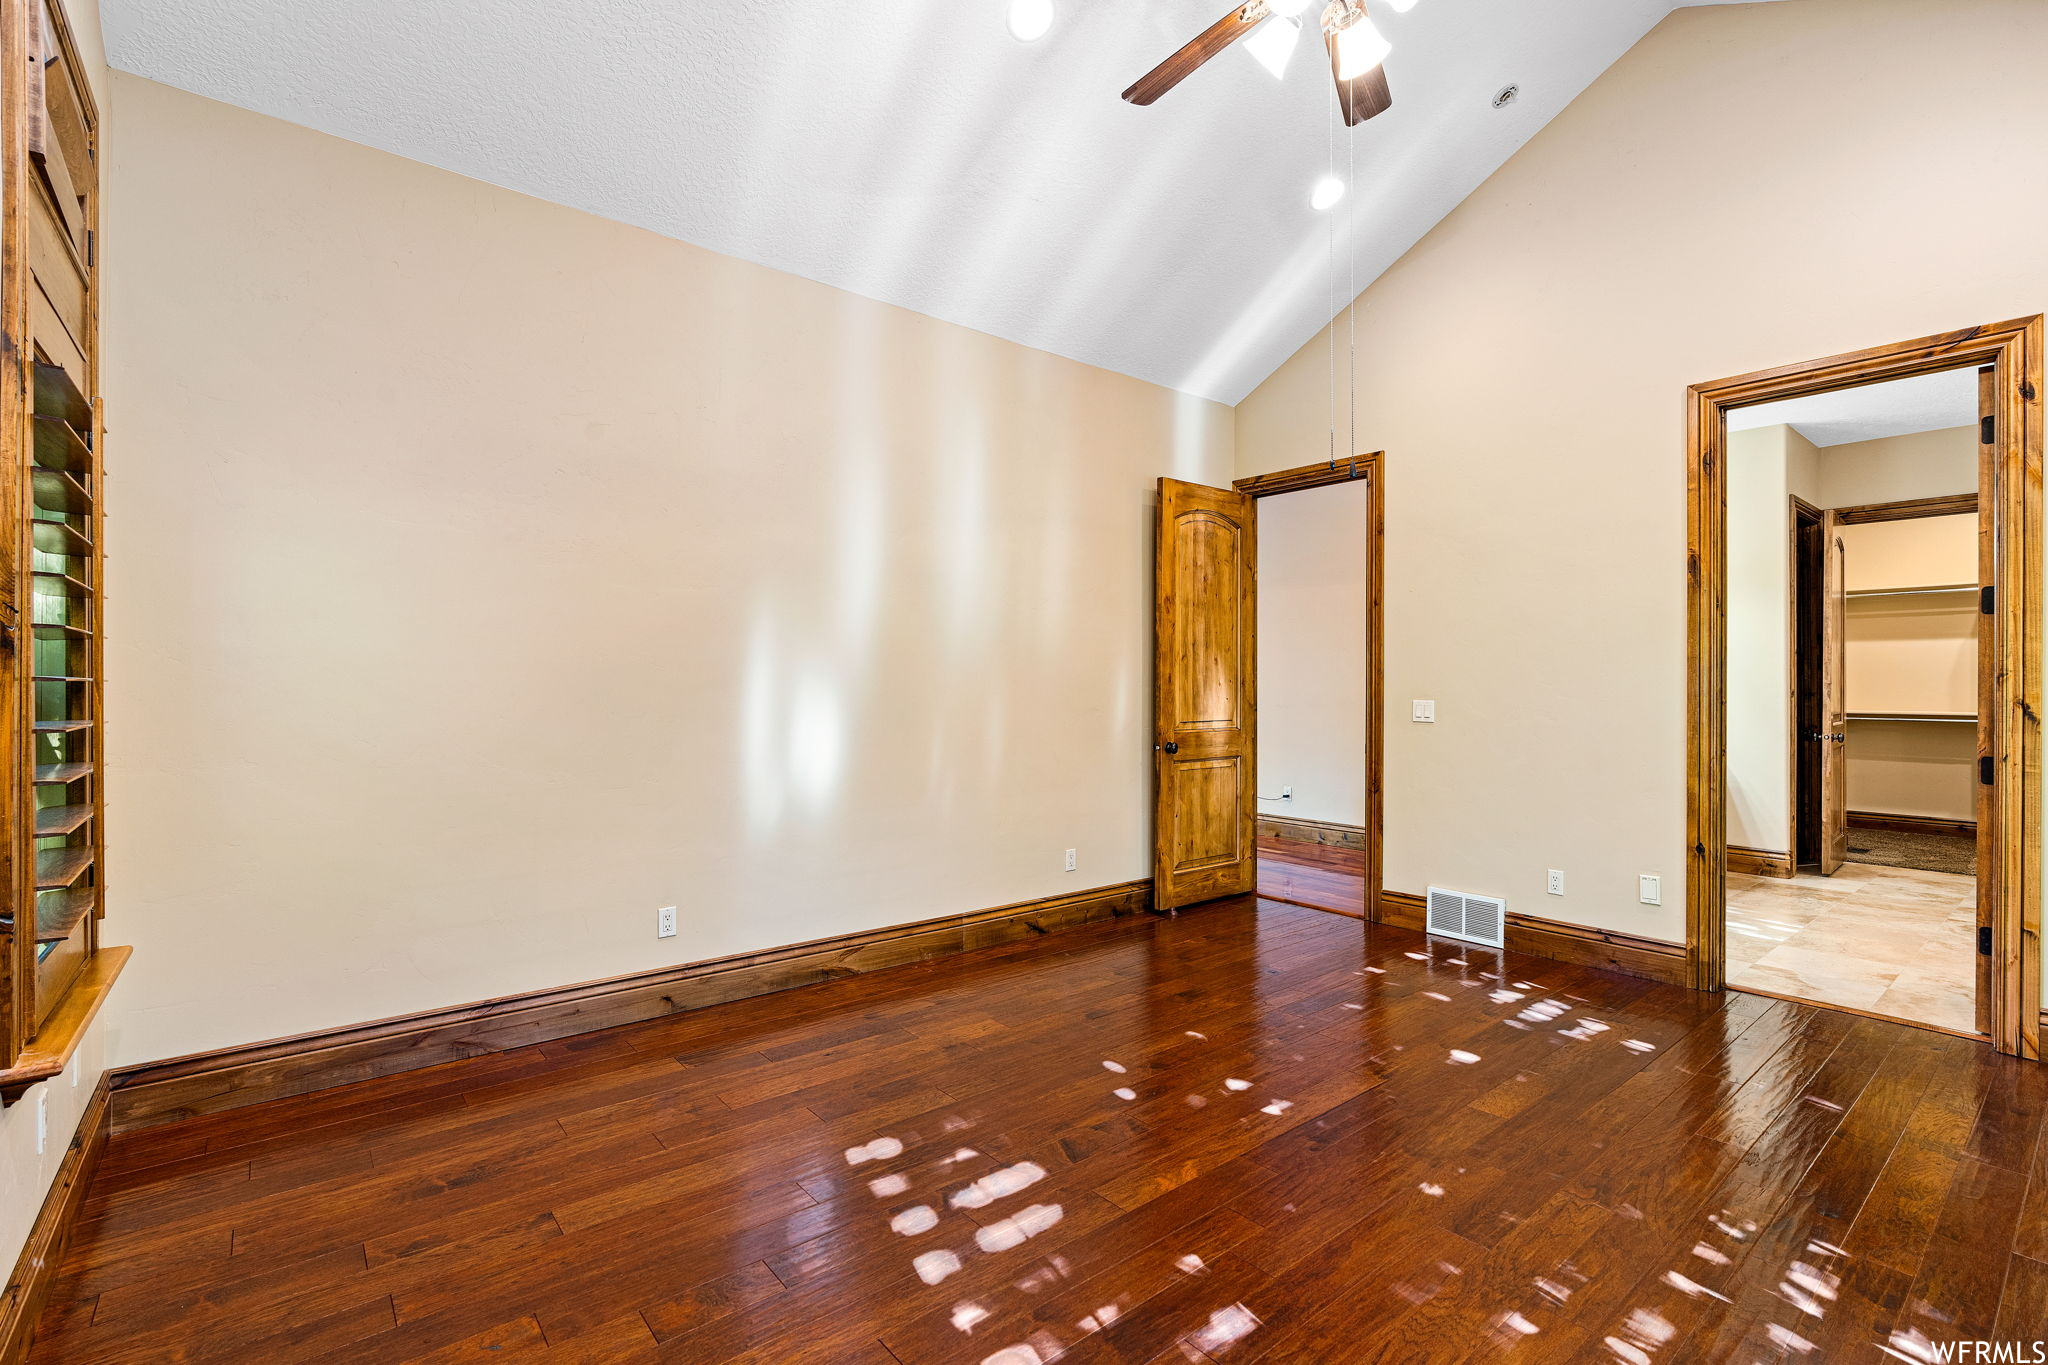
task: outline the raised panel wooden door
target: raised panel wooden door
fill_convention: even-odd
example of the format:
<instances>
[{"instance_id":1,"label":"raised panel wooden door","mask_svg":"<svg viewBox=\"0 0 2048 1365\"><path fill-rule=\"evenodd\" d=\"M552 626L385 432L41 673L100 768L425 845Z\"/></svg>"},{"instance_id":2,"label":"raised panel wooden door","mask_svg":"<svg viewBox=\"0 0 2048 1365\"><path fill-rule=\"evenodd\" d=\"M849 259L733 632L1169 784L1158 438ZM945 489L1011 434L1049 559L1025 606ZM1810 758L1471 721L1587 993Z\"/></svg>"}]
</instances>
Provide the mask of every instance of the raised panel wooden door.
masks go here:
<instances>
[{"instance_id":1,"label":"raised panel wooden door","mask_svg":"<svg viewBox=\"0 0 2048 1365\"><path fill-rule=\"evenodd\" d=\"M1822 823L1820 846L1820 872L1831 876L1846 859L1848 844L1847 829L1846 590L1845 550L1835 511L1824 511L1822 525L1824 548L1821 683L1824 725L1821 749Z\"/></svg>"},{"instance_id":2,"label":"raised panel wooden door","mask_svg":"<svg viewBox=\"0 0 2048 1365\"><path fill-rule=\"evenodd\" d=\"M1251 890L1256 884L1255 797L1255 502L1239 492L1161 478L1156 571L1155 905L1166 909Z\"/></svg>"}]
</instances>

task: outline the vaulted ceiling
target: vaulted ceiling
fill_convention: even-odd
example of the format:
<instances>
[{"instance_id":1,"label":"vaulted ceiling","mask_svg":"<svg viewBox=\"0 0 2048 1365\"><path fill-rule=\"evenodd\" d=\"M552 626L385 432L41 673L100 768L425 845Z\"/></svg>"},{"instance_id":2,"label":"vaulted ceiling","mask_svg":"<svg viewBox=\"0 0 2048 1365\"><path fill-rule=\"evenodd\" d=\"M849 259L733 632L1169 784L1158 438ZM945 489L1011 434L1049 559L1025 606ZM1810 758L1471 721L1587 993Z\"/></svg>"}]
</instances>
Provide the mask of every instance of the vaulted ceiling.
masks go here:
<instances>
[{"instance_id":1,"label":"vaulted ceiling","mask_svg":"<svg viewBox=\"0 0 2048 1365\"><path fill-rule=\"evenodd\" d=\"M1122 103L1119 91L1226 11L1227 0L1059 0L1052 32L1028 45L1008 35L1004 0L530 0L102 0L113 65L190 91L1099 366L1230 403L1240 399L1330 319L1331 218L1310 209L1309 188L1330 167L1334 101L1326 62L1305 42L1281 81L1240 50L1225 53L1149 109ZM1670 0L1422 0L1406 15L1376 5L1373 16L1392 43L1393 110L1335 139L1338 168L1356 187L1335 213L1340 277L1363 288L1674 7ZM1497 110L1492 97L1511 83L1520 97Z\"/></svg>"}]
</instances>

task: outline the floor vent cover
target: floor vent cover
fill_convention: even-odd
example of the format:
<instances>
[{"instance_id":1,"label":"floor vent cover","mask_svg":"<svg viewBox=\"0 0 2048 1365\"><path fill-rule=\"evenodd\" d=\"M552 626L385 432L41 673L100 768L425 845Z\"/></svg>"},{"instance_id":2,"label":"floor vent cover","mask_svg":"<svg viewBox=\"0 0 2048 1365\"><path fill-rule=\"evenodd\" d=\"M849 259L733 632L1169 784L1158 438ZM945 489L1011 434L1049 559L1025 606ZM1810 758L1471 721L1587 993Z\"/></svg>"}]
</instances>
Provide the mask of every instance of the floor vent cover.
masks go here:
<instances>
[{"instance_id":1,"label":"floor vent cover","mask_svg":"<svg viewBox=\"0 0 2048 1365\"><path fill-rule=\"evenodd\" d=\"M1495 947L1504 947L1505 903L1503 899L1466 894L1430 886L1427 893L1426 931L1431 934L1451 937Z\"/></svg>"}]
</instances>

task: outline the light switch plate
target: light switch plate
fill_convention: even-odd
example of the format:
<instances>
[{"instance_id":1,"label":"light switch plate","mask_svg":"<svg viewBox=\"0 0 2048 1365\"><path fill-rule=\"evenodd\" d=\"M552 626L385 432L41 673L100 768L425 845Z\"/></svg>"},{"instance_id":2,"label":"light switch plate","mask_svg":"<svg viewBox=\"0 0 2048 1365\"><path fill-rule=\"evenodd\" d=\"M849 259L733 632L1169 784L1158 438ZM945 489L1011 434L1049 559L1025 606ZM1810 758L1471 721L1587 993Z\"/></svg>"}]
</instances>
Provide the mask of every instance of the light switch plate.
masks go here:
<instances>
[{"instance_id":1,"label":"light switch plate","mask_svg":"<svg viewBox=\"0 0 2048 1365\"><path fill-rule=\"evenodd\" d=\"M1415 700L1412 704L1412 720L1417 723L1432 723L1436 720L1435 711L1435 704L1433 700Z\"/></svg>"},{"instance_id":2,"label":"light switch plate","mask_svg":"<svg viewBox=\"0 0 2048 1365\"><path fill-rule=\"evenodd\" d=\"M1639 902L1648 905L1661 905L1661 877L1656 874L1640 874L1639 879Z\"/></svg>"}]
</instances>

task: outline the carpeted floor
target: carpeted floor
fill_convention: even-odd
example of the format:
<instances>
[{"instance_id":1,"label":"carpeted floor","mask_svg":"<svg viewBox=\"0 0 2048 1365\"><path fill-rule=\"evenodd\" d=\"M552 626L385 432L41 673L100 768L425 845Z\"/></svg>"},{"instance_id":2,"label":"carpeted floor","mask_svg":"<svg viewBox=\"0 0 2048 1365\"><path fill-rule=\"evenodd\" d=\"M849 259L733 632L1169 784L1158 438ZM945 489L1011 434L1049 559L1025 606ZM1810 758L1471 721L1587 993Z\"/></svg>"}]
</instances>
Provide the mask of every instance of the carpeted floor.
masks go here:
<instances>
[{"instance_id":1,"label":"carpeted floor","mask_svg":"<svg viewBox=\"0 0 2048 1365\"><path fill-rule=\"evenodd\" d=\"M1852 827L1848 830L1849 860L1860 863L1916 869L1962 875L1974 875L1976 868L1975 838L1968 835L1892 831Z\"/></svg>"}]
</instances>

